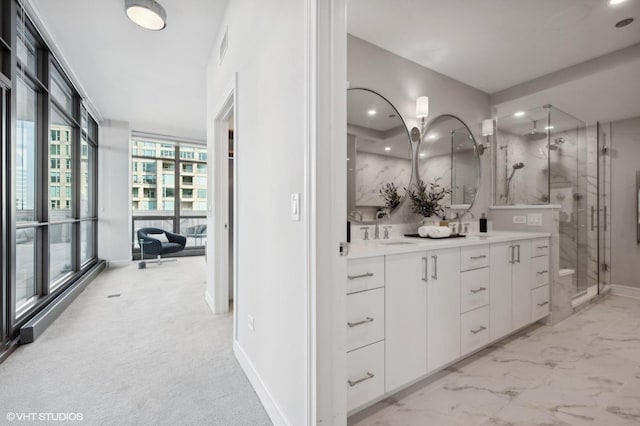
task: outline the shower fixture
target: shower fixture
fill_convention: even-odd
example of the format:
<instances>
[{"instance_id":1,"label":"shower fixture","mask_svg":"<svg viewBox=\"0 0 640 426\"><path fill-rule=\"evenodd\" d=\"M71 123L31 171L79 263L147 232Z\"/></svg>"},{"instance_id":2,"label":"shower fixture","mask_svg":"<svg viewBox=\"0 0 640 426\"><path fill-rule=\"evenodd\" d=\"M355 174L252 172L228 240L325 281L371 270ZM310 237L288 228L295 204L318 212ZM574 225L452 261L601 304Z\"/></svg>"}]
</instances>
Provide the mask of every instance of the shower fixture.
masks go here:
<instances>
[{"instance_id":1,"label":"shower fixture","mask_svg":"<svg viewBox=\"0 0 640 426\"><path fill-rule=\"evenodd\" d=\"M525 134L524 138L529 141L536 141L544 138L548 135L547 134L546 132L541 132L537 130L537 120L533 120L533 127L532 131Z\"/></svg>"},{"instance_id":2,"label":"shower fixture","mask_svg":"<svg viewBox=\"0 0 640 426\"><path fill-rule=\"evenodd\" d=\"M555 151L559 149L561 145L562 145L565 143L565 139L562 137L561 137L554 139L549 145L549 149Z\"/></svg>"},{"instance_id":3,"label":"shower fixture","mask_svg":"<svg viewBox=\"0 0 640 426\"><path fill-rule=\"evenodd\" d=\"M524 163L520 162L513 164L511 173L509 177L506 182L505 196L507 204L510 204L509 200L510 184L513 177L516 171L525 167Z\"/></svg>"}]
</instances>

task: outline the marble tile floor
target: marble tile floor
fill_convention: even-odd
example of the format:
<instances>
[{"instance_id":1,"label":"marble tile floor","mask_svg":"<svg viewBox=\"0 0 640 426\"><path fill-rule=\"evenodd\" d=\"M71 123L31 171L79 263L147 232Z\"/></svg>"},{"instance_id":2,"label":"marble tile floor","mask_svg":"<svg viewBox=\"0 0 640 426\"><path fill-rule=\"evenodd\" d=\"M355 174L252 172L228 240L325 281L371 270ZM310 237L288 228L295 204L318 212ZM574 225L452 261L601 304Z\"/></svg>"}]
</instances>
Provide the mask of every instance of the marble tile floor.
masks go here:
<instances>
[{"instance_id":1,"label":"marble tile floor","mask_svg":"<svg viewBox=\"0 0 640 426\"><path fill-rule=\"evenodd\" d=\"M640 300L613 296L608 296L555 326L534 326L517 335L499 343L450 368L428 384L402 392L398 397L385 400L349 419L349 424L361 426L465 425L598 425L607 426L640 425Z\"/></svg>"}]
</instances>

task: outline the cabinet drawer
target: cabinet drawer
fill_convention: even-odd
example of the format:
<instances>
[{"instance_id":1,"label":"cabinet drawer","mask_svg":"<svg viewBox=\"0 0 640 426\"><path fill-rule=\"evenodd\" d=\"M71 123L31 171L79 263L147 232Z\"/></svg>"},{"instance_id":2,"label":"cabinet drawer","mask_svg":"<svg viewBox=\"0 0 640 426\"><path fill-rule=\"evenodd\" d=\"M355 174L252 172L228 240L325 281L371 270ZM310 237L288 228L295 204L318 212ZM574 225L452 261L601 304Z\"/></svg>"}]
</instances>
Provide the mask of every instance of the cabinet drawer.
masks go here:
<instances>
[{"instance_id":1,"label":"cabinet drawer","mask_svg":"<svg viewBox=\"0 0 640 426\"><path fill-rule=\"evenodd\" d=\"M462 314L461 319L461 354L463 355L467 354L488 344L490 340L490 334L489 325L490 319L489 310L489 306L484 306L484 307Z\"/></svg>"},{"instance_id":2,"label":"cabinet drawer","mask_svg":"<svg viewBox=\"0 0 640 426\"><path fill-rule=\"evenodd\" d=\"M480 246L478 247L466 247L461 249L461 266L460 270L465 271L489 266L489 246Z\"/></svg>"},{"instance_id":3,"label":"cabinet drawer","mask_svg":"<svg viewBox=\"0 0 640 426\"><path fill-rule=\"evenodd\" d=\"M544 238L542 239L537 239L532 241L532 248L531 257L545 256L549 256L549 238Z\"/></svg>"},{"instance_id":4,"label":"cabinet drawer","mask_svg":"<svg viewBox=\"0 0 640 426\"><path fill-rule=\"evenodd\" d=\"M532 305L532 321L536 321L548 315L550 311L550 301L549 286L547 285L532 290L531 307Z\"/></svg>"},{"instance_id":5,"label":"cabinet drawer","mask_svg":"<svg viewBox=\"0 0 640 426\"><path fill-rule=\"evenodd\" d=\"M461 273L461 312L464 313L489 304L489 299L490 279L489 268L475 269L477 270L466 271Z\"/></svg>"},{"instance_id":6,"label":"cabinet drawer","mask_svg":"<svg viewBox=\"0 0 640 426\"><path fill-rule=\"evenodd\" d=\"M549 284L549 260L548 256L542 256L531 259L531 287L534 288Z\"/></svg>"},{"instance_id":7,"label":"cabinet drawer","mask_svg":"<svg viewBox=\"0 0 640 426\"><path fill-rule=\"evenodd\" d=\"M352 351L347 354L347 409L351 410L383 394L384 392L384 342L380 342Z\"/></svg>"},{"instance_id":8,"label":"cabinet drawer","mask_svg":"<svg viewBox=\"0 0 640 426\"><path fill-rule=\"evenodd\" d=\"M347 294L382 287L384 286L384 256L349 260L347 266L347 273L346 288Z\"/></svg>"},{"instance_id":9,"label":"cabinet drawer","mask_svg":"<svg viewBox=\"0 0 640 426\"><path fill-rule=\"evenodd\" d=\"M347 352L356 349L384 339L384 288L371 290L347 295Z\"/></svg>"}]
</instances>

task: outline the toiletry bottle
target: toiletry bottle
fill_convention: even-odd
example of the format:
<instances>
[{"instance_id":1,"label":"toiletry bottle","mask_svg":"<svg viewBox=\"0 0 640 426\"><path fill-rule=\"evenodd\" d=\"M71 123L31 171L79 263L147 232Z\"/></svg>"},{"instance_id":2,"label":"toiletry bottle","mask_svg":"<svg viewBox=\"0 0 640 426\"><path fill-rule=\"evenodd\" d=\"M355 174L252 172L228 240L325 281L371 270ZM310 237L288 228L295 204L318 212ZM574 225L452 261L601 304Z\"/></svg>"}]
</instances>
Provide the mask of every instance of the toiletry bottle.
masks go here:
<instances>
[{"instance_id":1,"label":"toiletry bottle","mask_svg":"<svg viewBox=\"0 0 640 426\"><path fill-rule=\"evenodd\" d=\"M486 233L487 231L487 220L484 213L483 214L482 212L481 217L479 220L479 231L482 233Z\"/></svg>"}]
</instances>

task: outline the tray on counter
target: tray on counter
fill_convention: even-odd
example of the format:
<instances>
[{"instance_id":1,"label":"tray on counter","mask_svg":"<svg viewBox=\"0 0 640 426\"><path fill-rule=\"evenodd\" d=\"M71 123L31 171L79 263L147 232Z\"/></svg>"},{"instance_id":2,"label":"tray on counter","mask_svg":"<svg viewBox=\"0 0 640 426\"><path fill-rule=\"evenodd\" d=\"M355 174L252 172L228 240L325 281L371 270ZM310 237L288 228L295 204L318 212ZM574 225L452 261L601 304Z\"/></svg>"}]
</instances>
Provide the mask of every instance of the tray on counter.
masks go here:
<instances>
[{"instance_id":1,"label":"tray on counter","mask_svg":"<svg viewBox=\"0 0 640 426\"><path fill-rule=\"evenodd\" d=\"M426 239L435 239L439 240L443 239L460 238L466 237L466 234L462 234L452 235L445 237L435 238L427 236L422 238L419 234L415 233L416 234L404 234L405 237L419 238Z\"/></svg>"}]
</instances>

